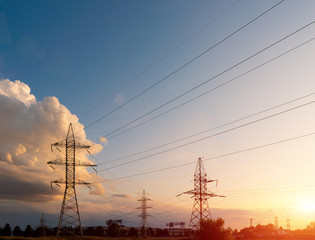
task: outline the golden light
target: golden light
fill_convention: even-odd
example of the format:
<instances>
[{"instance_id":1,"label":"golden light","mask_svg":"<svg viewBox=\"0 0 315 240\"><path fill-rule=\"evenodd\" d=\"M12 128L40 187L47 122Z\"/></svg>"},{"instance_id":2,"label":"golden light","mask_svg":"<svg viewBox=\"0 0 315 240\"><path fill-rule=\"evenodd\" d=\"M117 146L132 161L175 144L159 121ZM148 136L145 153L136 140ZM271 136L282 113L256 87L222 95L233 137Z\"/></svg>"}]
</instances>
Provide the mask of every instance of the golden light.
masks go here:
<instances>
[{"instance_id":1,"label":"golden light","mask_svg":"<svg viewBox=\"0 0 315 240\"><path fill-rule=\"evenodd\" d=\"M300 202L299 209L299 210L307 213L311 213L315 212L315 202L312 202L307 200L305 201Z\"/></svg>"}]
</instances>

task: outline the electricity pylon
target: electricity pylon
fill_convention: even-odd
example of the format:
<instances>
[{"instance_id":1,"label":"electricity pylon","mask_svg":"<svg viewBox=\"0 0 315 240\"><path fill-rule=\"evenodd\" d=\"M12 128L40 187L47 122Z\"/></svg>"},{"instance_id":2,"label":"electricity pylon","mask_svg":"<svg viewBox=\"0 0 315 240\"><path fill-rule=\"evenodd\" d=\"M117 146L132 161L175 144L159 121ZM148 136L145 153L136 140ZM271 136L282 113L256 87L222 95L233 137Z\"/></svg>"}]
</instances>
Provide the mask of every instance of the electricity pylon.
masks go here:
<instances>
[{"instance_id":1,"label":"electricity pylon","mask_svg":"<svg viewBox=\"0 0 315 240\"><path fill-rule=\"evenodd\" d=\"M51 187L53 183L60 187L59 183L60 184L65 184L64 196L61 209L58 226L57 237L61 235L67 235L71 234L78 237L83 236L79 211L75 186L77 184L81 184L85 185L89 187L90 183L85 182L80 180L76 180L75 175L75 169L77 166L92 167L97 166L84 162L76 162L75 151L77 149L88 149L90 146L83 145L75 142L72 124L70 123L68 130L67 136L65 140L51 144L52 152L54 147L60 151L58 147L66 147L66 159L59 159L47 162L48 164L53 165L65 165L66 169L65 179L60 179L51 181Z\"/></svg>"},{"instance_id":2,"label":"electricity pylon","mask_svg":"<svg viewBox=\"0 0 315 240\"><path fill-rule=\"evenodd\" d=\"M289 217L287 220L287 230L290 231L291 226Z\"/></svg>"},{"instance_id":3,"label":"electricity pylon","mask_svg":"<svg viewBox=\"0 0 315 240\"><path fill-rule=\"evenodd\" d=\"M40 226L39 226L42 231L42 236L46 236L46 222L48 222L44 219L44 215L42 212L40 220Z\"/></svg>"},{"instance_id":4,"label":"electricity pylon","mask_svg":"<svg viewBox=\"0 0 315 240\"><path fill-rule=\"evenodd\" d=\"M141 209L141 214L137 217L141 217L141 227L143 230L143 237L146 237L146 233L148 225L147 217L150 216L152 216L147 213L147 209L152 207L147 205L147 201L152 201L152 200L146 197L145 194L145 190L143 190L143 194L141 199L137 200L141 202L141 206L136 209Z\"/></svg>"},{"instance_id":5,"label":"electricity pylon","mask_svg":"<svg viewBox=\"0 0 315 240\"><path fill-rule=\"evenodd\" d=\"M194 198L194 203L191 215L190 224L190 230L200 230L200 223L211 218L211 214L209 208L207 200L212 197L226 197L219 195L215 194L212 192L207 190L207 183L214 182L218 183L217 179L214 180L208 179L205 169L202 162L201 158L199 158L197 164L196 169L194 175L194 189L186 192L184 192L178 195L179 196L183 194L188 194L193 195L192 198Z\"/></svg>"}]
</instances>

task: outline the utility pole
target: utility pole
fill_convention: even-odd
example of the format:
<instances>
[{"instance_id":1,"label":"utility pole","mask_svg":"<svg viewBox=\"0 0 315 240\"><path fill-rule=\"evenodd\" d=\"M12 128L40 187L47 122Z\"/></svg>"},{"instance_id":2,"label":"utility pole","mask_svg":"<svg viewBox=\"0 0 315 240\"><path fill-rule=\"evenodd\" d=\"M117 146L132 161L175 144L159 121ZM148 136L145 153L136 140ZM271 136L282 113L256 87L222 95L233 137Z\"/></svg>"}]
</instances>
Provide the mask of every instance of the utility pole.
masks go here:
<instances>
[{"instance_id":1,"label":"utility pole","mask_svg":"<svg viewBox=\"0 0 315 240\"><path fill-rule=\"evenodd\" d=\"M65 188L63 200L60 214L58 226L57 237L70 234L79 237L83 236L79 211L75 186L77 184L82 184L90 187L90 183L85 182L80 180L76 180L75 173L75 169L77 166L92 167L97 166L88 163L80 161L78 162L76 161L75 152L76 149L87 149L91 147L77 143L76 143L73 131L72 124L70 123L68 130L67 136L65 140L51 144L51 148L53 152L53 147L60 151L58 147L66 147L66 159L59 159L47 162L47 164L52 165L65 165L66 168L65 179L60 179L51 181L51 188L53 183L60 187L59 183L60 184L65 184Z\"/></svg>"},{"instance_id":2,"label":"utility pole","mask_svg":"<svg viewBox=\"0 0 315 240\"><path fill-rule=\"evenodd\" d=\"M253 222L253 219L251 217L250 222L250 227L253 227L253 223L252 225Z\"/></svg>"},{"instance_id":3,"label":"utility pole","mask_svg":"<svg viewBox=\"0 0 315 240\"><path fill-rule=\"evenodd\" d=\"M143 237L145 237L147 236L146 233L148 225L147 217L152 215L148 215L147 210L148 208L152 208L151 207L147 205L147 201L152 201L152 200L146 197L145 194L145 190L143 190L143 194L141 198L137 201L139 201L141 202L141 206L136 209L141 209L141 214L137 217L141 217L141 227L143 231Z\"/></svg>"},{"instance_id":4,"label":"utility pole","mask_svg":"<svg viewBox=\"0 0 315 240\"><path fill-rule=\"evenodd\" d=\"M188 194L193 195L194 201L190 222L190 230L200 230L200 223L206 220L211 219L211 215L208 204L208 199L212 197L226 197L219 195L215 194L212 192L207 190L207 183L216 182L216 186L218 183L217 179L214 180L208 179L204 166L202 162L201 158L199 158L197 164L194 175L194 189L186 192L184 192L178 195L179 196L183 194Z\"/></svg>"}]
</instances>

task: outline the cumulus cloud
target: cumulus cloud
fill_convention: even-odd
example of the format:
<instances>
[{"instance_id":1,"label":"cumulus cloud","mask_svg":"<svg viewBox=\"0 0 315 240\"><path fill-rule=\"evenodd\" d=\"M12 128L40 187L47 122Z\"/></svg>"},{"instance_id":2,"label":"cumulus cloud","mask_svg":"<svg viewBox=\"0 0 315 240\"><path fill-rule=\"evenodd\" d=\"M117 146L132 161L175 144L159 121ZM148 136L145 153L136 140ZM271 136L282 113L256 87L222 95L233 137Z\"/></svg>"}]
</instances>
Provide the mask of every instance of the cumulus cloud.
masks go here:
<instances>
[{"instance_id":1,"label":"cumulus cloud","mask_svg":"<svg viewBox=\"0 0 315 240\"><path fill-rule=\"evenodd\" d=\"M64 188L53 191L50 188L50 181L64 177L64 167L60 166L55 166L61 171L52 172L50 167L47 165L47 161L65 157L63 152L58 156L50 151L50 145L64 139L66 136L69 124L72 123L73 129L76 139L83 144L91 145L91 141L87 139L82 125L76 115L72 114L56 97L46 97L41 101L37 101L34 95L32 95L30 87L26 84L17 80L13 81L6 79L0 81L0 171L0 179L2 187L0 189L0 199L8 199L28 201L48 201L60 196ZM89 161L84 151L80 151L75 155L81 160ZM105 191L101 185L95 186L96 193L101 194ZM88 171L84 168L79 168L78 173L82 175L86 175ZM93 152L101 151L101 146L96 144Z\"/></svg>"},{"instance_id":2,"label":"cumulus cloud","mask_svg":"<svg viewBox=\"0 0 315 240\"><path fill-rule=\"evenodd\" d=\"M101 143L102 142L106 147L107 145L108 147L109 143L108 139L104 137L100 137L99 139Z\"/></svg>"}]
</instances>

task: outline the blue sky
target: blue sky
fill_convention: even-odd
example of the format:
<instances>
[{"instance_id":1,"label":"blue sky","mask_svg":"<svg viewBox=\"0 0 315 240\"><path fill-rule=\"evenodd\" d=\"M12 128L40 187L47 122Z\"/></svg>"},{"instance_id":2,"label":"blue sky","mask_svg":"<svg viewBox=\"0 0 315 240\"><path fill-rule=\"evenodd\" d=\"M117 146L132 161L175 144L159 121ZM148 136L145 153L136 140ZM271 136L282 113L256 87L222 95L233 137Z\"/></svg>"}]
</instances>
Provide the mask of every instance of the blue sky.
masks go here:
<instances>
[{"instance_id":1,"label":"blue sky","mask_svg":"<svg viewBox=\"0 0 315 240\"><path fill-rule=\"evenodd\" d=\"M0 1L0 79L19 80L28 85L32 93L40 103L48 96L55 96L71 113L76 115L83 126L87 126L128 101L255 18L278 2L237 0L212 1L171 0L164 1ZM292 100L313 93L315 89L314 50L315 45L312 41L257 69L169 113L113 138L107 134L115 130L222 72L306 25L313 22L315 4L312 0L288 1L283 2L266 14L142 95L84 130L88 140L95 141L102 136L109 139L108 146L104 144L102 151L95 155L100 178L114 179L189 162L197 162L198 157L208 158L303 135L313 133L314 108L312 104L229 132L152 157L145 156L259 119L312 101L314 95L270 111L159 149L111 163L106 162L171 142ZM308 204L307 200L315 199L314 190L304 189L315 181L312 170L315 153L313 149L314 135L289 142L205 162L205 166L210 178L219 178L219 188L210 188L226 196L232 191L237 191L236 197L232 194L225 199L211 200L214 216L226 218L227 225L237 228L247 226L251 217L262 224L272 222L276 214L285 223L286 217L292 217L292 227L301 228L314 218L301 212L299 206ZM152 221L153 226L162 226L167 221L185 221L188 225L193 199L185 198L176 199L177 194L191 189L195 164L158 173L101 183L107 191L102 195L89 195L88 191L80 190L79 199L84 224L101 224L109 217L121 218L124 212L137 207L136 200L145 189L161 208L168 209L166 205L181 206L177 219L171 219L157 207L156 216ZM311 25L166 106L123 129L127 129L222 84L307 41L314 37L315 27ZM61 200L54 201L55 211L50 212L52 226L57 221ZM109 167L138 158L144 156L143 160L106 171L104 167ZM138 225L137 214L133 209L128 223ZM104 207L92 216L88 210L103 203ZM284 196L274 193L274 188L288 190ZM16 202L11 198L13 206L24 206L22 202ZM38 214L38 222L42 210L38 207L33 210ZM40 159L44 163L52 159ZM120 196L120 202L114 196Z\"/></svg>"}]
</instances>

